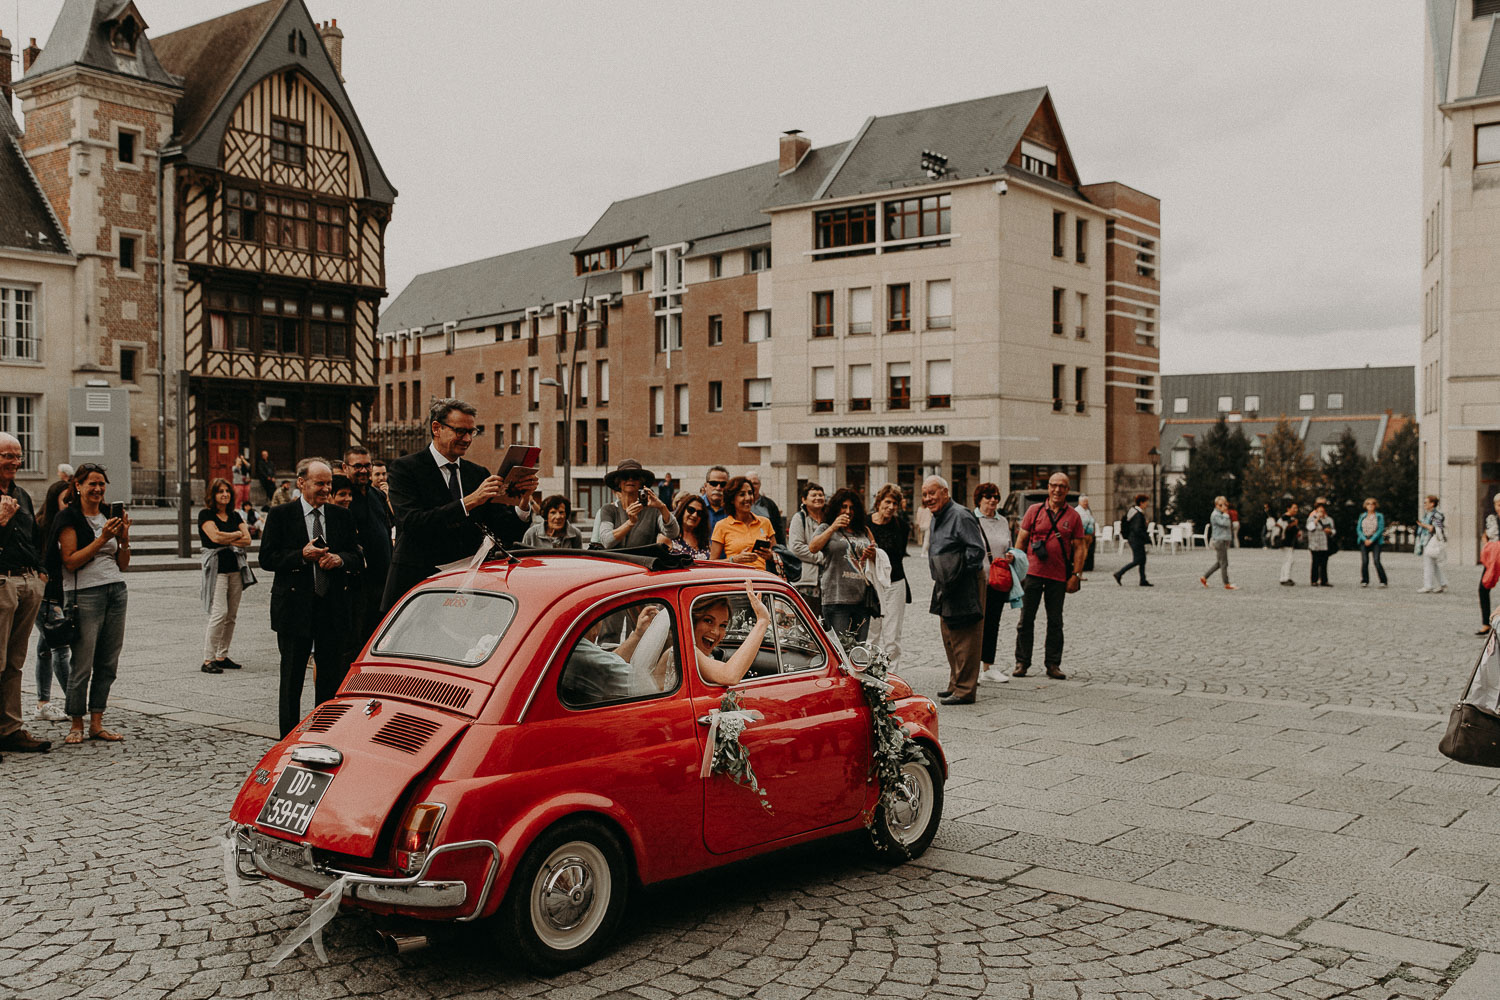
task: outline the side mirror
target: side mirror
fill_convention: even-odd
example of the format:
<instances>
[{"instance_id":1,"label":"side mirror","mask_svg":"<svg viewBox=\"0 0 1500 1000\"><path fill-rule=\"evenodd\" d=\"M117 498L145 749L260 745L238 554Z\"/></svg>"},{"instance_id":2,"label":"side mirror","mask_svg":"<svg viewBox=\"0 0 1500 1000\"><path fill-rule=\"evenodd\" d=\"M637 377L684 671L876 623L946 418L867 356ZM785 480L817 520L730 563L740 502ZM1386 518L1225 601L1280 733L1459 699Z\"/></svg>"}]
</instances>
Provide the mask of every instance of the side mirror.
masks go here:
<instances>
[{"instance_id":1,"label":"side mirror","mask_svg":"<svg viewBox=\"0 0 1500 1000\"><path fill-rule=\"evenodd\" d=\"M847 655L851 664L860 670L867 670L873 660L869 647L863 644L856 644L849 650Z\"/></svg>"}]
</instances>

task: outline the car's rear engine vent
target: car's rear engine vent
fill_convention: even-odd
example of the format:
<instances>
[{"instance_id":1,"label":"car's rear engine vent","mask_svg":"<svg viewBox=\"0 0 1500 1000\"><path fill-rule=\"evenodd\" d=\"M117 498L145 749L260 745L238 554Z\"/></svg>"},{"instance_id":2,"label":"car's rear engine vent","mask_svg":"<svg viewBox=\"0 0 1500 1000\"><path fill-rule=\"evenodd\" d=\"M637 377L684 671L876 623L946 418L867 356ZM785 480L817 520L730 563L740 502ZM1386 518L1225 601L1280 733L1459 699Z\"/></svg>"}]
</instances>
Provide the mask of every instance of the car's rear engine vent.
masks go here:
<instances>
[{"instance_id":1,"label":"car's rear engine vent","mask_svg":"<svg viewBox=\"0 0 1500 1000\"><path fill-rule=\"evenodd\" d=\"M348 703L338 703L330 702L318 707L312 714L304 730L306 732L327 732L352 706Z\"/></svg>"},{"instance_id":2,"label":"car's rear engine vent","mask_svg":"<svg viewBox=\"0 0 1500 1000\"><path fill-rule=\"evenodd\" d=\"M471 689L462 686L422 677L374 671L361 671L348 682L344 693L354 692L389 695L416 702L437 705L461 711L470 699Z\"/></svg>"},{"instance_id":3,"label":"car's rear engine vent","mask_svg":"<svg viewBox=\"0 0 1500 1000\"><path fill-rule=\"evenodd\" d=\"M372 742L379 743L410 754L418 753L426 743L441 727L440 722L399 712L391 717L372 738Z\"/></svg>"}]
</instances>

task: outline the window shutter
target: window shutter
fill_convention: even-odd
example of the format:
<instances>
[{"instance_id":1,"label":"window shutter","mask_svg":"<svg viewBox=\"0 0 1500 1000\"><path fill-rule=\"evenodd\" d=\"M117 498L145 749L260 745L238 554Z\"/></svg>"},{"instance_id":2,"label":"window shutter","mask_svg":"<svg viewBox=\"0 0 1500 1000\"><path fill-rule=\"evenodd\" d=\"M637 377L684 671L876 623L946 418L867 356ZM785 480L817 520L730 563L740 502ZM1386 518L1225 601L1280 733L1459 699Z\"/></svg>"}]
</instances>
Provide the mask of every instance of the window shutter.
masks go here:
<instances>
[{"instance_id":1,"label":"window shutter","mask_svg":"<svg viewBox=\"0 0 1500 1000\"><path fill-rule=\"evenodd\" d=\"M927 395L932 396L952 396L952 365L950 360L935 360L927 362Z\"/></svg>"},{"instance_id":2,"label":"window shutter","mask_svg":"<svg viewBox=\"0 0 1500 1000\"><path fill-rule=\"evenodd\" d=\"M832 399L834 395L834 369L830 367L815 367L813 371L813 394L815 399L825 400Z\"/></svg>"},{"instance_id":3,"label":"window shutter","mask_svg":"<svg viewBox=\"0 0 1500 1000\"><path fill-rule=\"evenodd\" d=\"M872 366L867 364L850 365L850 398L869 399L873 394L873 381Z\"/></svg>"}]
</instances>

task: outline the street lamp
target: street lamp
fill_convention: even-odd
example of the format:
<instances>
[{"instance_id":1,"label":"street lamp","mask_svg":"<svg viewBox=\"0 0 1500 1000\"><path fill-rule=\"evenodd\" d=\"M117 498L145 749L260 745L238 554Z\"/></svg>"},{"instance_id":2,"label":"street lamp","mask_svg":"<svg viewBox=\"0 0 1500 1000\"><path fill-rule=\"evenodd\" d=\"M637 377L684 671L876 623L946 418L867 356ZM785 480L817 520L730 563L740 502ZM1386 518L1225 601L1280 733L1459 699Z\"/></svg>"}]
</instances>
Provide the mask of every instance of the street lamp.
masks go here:
<instances>
[{"instance_id":1,"label":"street lamp","mask_svg":"<svg viewBox=\"0 0 1500 1000\"><path fill-rule=\"evenodd\" d=\"M1155 506L1155 515L1159 523L1165 523L1165 517L1160 500L1160 495L1158 491L1158 474L1160 458L1159 448L1153 446L1147 453L1151 461L1153 478L1152 501Z\"/></svg>"},{"instance_id":2,"label":"street lamp","mask_svg":"<svg viewBox=\"0 0 1500 1000\"><path fill-rule=\"evenodd\" d=\"M581 322L574 338L568 364L561 382L554 378L539 378L539 385L564 389L564 408L563 461L564 477L562 494L567 498L570 505L574 503L571 492L571 480L573 445L572 408L576 389L574 373L576 369L576 359L579 341L598 331L603 324L596 319L589 319ZM582 311L586 313L588 306L582 306Z\"/></svg>"}]
</instances>

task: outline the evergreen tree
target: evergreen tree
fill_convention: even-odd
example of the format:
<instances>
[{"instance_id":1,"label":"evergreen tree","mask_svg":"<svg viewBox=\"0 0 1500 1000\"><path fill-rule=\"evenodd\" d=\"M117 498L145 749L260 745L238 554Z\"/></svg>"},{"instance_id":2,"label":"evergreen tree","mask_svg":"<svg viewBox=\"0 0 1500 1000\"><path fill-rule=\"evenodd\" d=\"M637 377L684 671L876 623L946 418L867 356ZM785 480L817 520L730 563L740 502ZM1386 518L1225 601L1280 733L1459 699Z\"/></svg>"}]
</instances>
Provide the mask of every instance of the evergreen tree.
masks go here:
<instances>
[{"instance_id":1,"label":"evergreen tree","mask_svg":"<svg viewBox=\"0 0 1500 1000\"><path fill-rule=\"evenodd\" d=\"M1405 417L1403 422L1382 446L1375 461L1368 469L1365 488L1367 495L1375 497L1388 522L1414 526L1418 513L1419 472L1418 468L1419 438L1417 422Z\"/></svg>"},{"instance_id":2,"label":"evergreen tree","mask_svg":"<svg viewBox=\"0 0 1500 1000\"><path fill-rule=\"evenodd\" d=\"M1247 469L1243 494L1246 505L1259 514L1263 513L1265 505L1269 504L1272 514L1278 516L1285 512L1287 495L1305 506L1311 501L1318 475L1318 465L1307 452L1289 420L1283 415L1264 440L1262 451Z\"/></svg>"},{"instance_id":3,"label":"evergreen tree","mask_svg":"<svg viewBox=\"0 0 1500 1000\"><path fill-rule=\"evenodd\" d=\"M1357 440L1347 425L1339 437L1333 454L1323 461L1321 470L1322 492L1328 503L1328 512L1335 522L1336 537L1341 548L1353 549L1356 521L1362 510L1369 461L1359 452Z\"/></svg>"},{"instance_id":4,"label":"evergreen tree","mask_svg":"<svg viewBox=\"0 0 1500 1000\"><path fill-rule=\"evenodd\" d=\"M1190 521L1200 527L1207 523L1217 496L1226 495L1232 507L1238 510L1250 456L1250 443L1239 426L1230 427L1222 415L1193 451L1184 478L1172 491L1171 517L1178 521Z\"/></svg>"}]
</instances>

